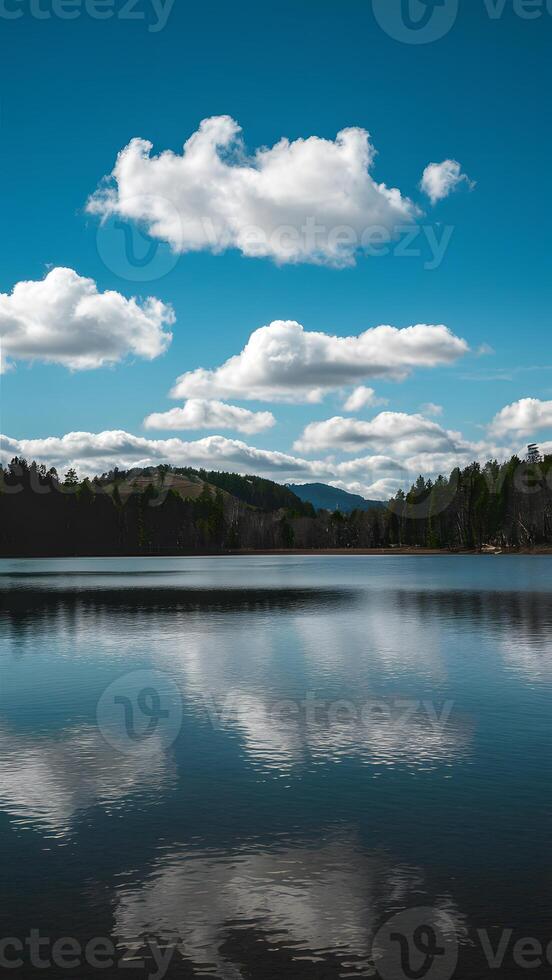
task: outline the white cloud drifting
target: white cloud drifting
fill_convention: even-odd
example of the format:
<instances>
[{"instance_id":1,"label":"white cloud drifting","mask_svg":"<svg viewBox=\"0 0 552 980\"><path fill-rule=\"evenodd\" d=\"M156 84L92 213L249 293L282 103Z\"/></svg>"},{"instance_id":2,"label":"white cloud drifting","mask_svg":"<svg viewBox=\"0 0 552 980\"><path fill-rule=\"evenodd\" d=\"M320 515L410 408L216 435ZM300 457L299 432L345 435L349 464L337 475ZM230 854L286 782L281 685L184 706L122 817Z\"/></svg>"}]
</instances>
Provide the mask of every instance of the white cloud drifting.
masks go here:
<instances>
[{"instance_id":1,"label":"white cloud drifting","mask_svg":"<svg viewBox=\"0 0 552 980\"><path fill-rule=\"evenodd\" d=\"M419 415L409 415L404 413L382 412L370 421L339 417L334 417L323 421L313 422L307 425L299 439L294 443L294 450L308 454L325 450L340 450L344 452L354 452L360 449L370 449L376 452L390 452L405 456L427 451L436 452L450 452L455 450L457 444L452 434L445 431L438 424Z\"/></svg>"},{"instance_id":2,"label":"white cloud drifting","mask_svg":"<svg viewBox=\"0 0 552 980\"><path fill-rule=\"evenodd\" d=\"M406 416L395 413L381 413L389 419L359 424L372 425L369 439L355 441L359 434L355 429L347 433L348 443L330 446L332 431L325 436L325 446L343 450L347 444L350 452L371 449L372 454L339 461L333 457L314 459L253 447L242 441L215 435L193 441L185 441L175 437L163 440L136 436L123 431L107 431L99 433L73 432L61 437L20 440L0 435L0 461L5 463L15 456L23 456L63 470L71 466L82 476L92 476L117 466L123 469L146 467L163 463L260 475L281 482L302 482L321 481L374 498L386 499L400 487L408 487L420 473L430 476L448 472L455 466L464 466L476 459L483 461L491 457L507 459L513 450L486 442L472 443L463 440L459 433L446 432L437 425L418 416ZM315 449L315 438L307 448ZM353 419L337 421L358 423Z\"/></svg>"},{"instance_id":3,"label":"white cloud drifting","mask_svg":"<svg viewBox=\"0 0 552 980\"><path fill-rule=\"evenodd\" d=\"M186 373L178 378L170 396L176 398L229 398L299 402L319 402L327 392L372 377L402 380L415 368L449 364L469 351L466 341L454 335L446 326L421 324L401 329L386 325L374 327L357 336L339 337L319 332L308 332L296 321L275 321L252 332L244 349L214 370L200 368Z\"/></svg>"},{"instance_id":4,"label":"white cloud drifting","mask_svg":"<svg viewBox=\"0 0 552 980\"><path fill-rule=\"evenodd\" d=\"M128 299L114 291L100 292L92 279L82 277L70 268L53 268L42 281L23 281L16 284L11 294L0 293L0 334L4 371L19 360L32 360L60 364L74 370L92 369L120 361L130 354L150 360L167 350L173 335L164 328L174 323L175 317L171 307L152 297L141 302L135 298Z\"/></svg>"},{"instance_id":5,"label":"white cloud drifting","mask_svg":"<svg viewBox=\"0 0 552 980\"><path fill-rule=\"evenodd\" d=\"M367 407L372 407L387 404L387 399L381 398L377 396L373 388L363 386L359 386L349 395L345 401L343 406L346 411L355 412Z\"/></svg>"},{"instance_id":6,"label":"white cloud drifting","mask_svg":"<svg viewBox=\"0 0 552 980\"><path fill-rule=\"evenodd\" d=\"M336 482L362 479L366 489L383 474L403 473L404 467L391 457L375 456L339 463L329 460L308 460L277 451L258 449L238 440L215 435L193 441L185 441L175 437L164 440L141 437L119 430L97 433L73 432L60 437L20 440L0 435L0 462L6 463L15 456L21 456L64 470L70 466L74 467L82 477L92 476L117 466L126 469L158 465L165 462L178 466L202 467L264 476L283 482L289 479L309 481L314 478Z\"/></svg>"},{"instance_id":7,"label":"white cloud drifting","mask_svg":"<svg viewBox=\"0 0 552 980\"><path fill-rule=\"evenodd\" d=\"M143 224L151 237L168 243L175 253L206 250L217 253L233 247L248 257L268 257L279 263L308 262L341 266L354 263L356 249L370 243L374 229L391 239L398 236L400 227L417 219L421 211L397 189L376 181L371 173L376 153L367 131L357 126L341 130L333 140L312 136L291 141L283 137L273 147L261 147L248 157L238 123L227 115L206 118L186 142L181 155L169 150L152 157L153 143L135 137L119 154L113 171L87 203L87 210L104 218L114 215Z\"/></svg>"},{"instance_id":8,"label":"white cloud drifting","mask_svg":"<svg viewBox=\"0 0 552 980\"><path fill-rule=\"evenodd\" d=\"M189 399L182 408L175 408L165 412L150 414L144 421L145 429L167 430L228 429L249 434L257 433L275 425L274 415L269 411L255 412L220 401L201 399Z\"/></svg>"},{"instance_id":9,"label":"white cloud drifting","mask_svg":"<svg viewBox=\"0 0 552 980\"><path fill-rule=\"evenodd\" d=\"M494 418L489 427L490 434L496 437L501 437L513 434L521 436L532 436L538 431L552 428L552 401L544 401L534 398L525 398L504 407Z\"/></svg>"},{"instance_id":10,"label":"white cloud drifting","mask_svg":"<svg viewBox=\"0 0 552 980\"><path fill-rule=\"evenodd\" d=\"M471 190L475 185L465 173L463 173L459 161L448 159L440 163L431 163L425 168L420 186L422 191L430 198L432 205L447 197L462 183L467 183Z\"/></svg>"}]
</instances>

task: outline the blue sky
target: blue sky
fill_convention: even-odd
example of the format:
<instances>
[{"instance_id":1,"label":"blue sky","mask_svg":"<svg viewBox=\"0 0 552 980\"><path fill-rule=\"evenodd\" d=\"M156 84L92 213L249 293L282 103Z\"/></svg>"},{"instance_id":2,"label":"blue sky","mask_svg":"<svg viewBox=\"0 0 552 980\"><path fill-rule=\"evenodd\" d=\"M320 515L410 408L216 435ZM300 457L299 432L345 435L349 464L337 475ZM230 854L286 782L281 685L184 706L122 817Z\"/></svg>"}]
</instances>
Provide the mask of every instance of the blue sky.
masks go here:
<instances>
[{"instance_id":1,"label":"blue sky","mask_svg":"<svg viewBox=\"0 0 552 980\"><path fill-rule=\"evenodd\" d=\"M115 17L97 21L75 0L76 20L61 19L49 0L3 0L0 11L3 237L1 246L0 293L8 296L19 281L40 281L51 268L67 268L126 298L153 296L174 309L173 340L164 353L149 359L133 352L115 364L82 371L17 355L1 380L1 430L29 453L29 442L72 433L123 430L139 438L197 440L219 434L263 450L316 459L346 460L388 455L420 462L418 451L443 454L442 460L427 459L428 469L451 461L437 432L434 452L428 440L382 450L384 428L330 436L319 431L307 446L302 436L306 425L340 416L370 422L381 412L422 415L444 430L463 434L455 449L521 446L531 437L546 441L551 418L552 360L549 354L550 256L547 192L550 169L550 51L552 20L544 5L538 18L528 19L508 0L501 15L491 0L463 0L446 36L424 45L391 38L376 20L372 2L184 3L177 1L160 31L150 0L137 2L134 21L122 17L123 3L113 0ZM128 275L123 230L86 211L86 201L113 167L118 152L137 136L152 142L154 155L169 149L177 155L203 119L227 114L240 124L247 153L278 142L314 136L331 141L347 126L368 130L377 154L371 174L422 208L417 256L358 256L351 267L247 257L234 247L216 255L206 250L174 255L166 243L153 246L153 263ZM415 367L402 382L371 376L328 391L318 404L221 395L223 401L257 412L272 411L277 424L254 435L214 428L173 431L143 428L144 417L184 405L168 397L177 377L199 368L214 369L243 349L252 332L276 320L298 321L307 330L350 338L384 323L401 329L416 324L443 325L468 342L472 353L432 367ZM476 186L464 182L434 206L418 187L426 165L455 160ZM375 474L319 472L322 477L366 491L381 480L398 478L391 470ZM343 402L357 384L366 384L382 400L351 414ZM424 228L440 236L449 227L452 236L438 268L426 268L432 257ZM528 397L536 402L509 411L506 423L485 429L498 412ZM149 248L145 234L131 221L127 226L138 255ZM87 465L85 449L66 459ZM439 416L420 408L429 402L443 408ZM62 463L60 447L47 458ZM494 353L477 354L483 343ZM357 448L341 451L347 440Z\"/></svg>"}]
</instances>

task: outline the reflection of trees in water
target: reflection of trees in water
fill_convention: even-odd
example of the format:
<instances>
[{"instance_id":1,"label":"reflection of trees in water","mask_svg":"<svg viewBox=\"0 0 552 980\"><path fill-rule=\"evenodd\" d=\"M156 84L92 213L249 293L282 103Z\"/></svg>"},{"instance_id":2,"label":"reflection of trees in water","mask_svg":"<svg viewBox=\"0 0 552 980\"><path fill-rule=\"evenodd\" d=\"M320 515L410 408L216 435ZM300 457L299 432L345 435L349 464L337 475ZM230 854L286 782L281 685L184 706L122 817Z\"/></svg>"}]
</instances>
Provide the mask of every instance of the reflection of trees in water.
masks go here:
<instances>
[{"instance_id":1,"label":"reflection of trees in water","mask_svg":"<svg viewBox=\"0 0 552 980\"><path fill-rule=\"evenodd\" d=\"M533 630L536 635L552 627L552 599L548 593L512 591L460 591L448 590L399 590L392 593L392 604L400 610L415 611L422 618L429 616L452 621L468 619L477 624L482 622L502 628L514 629L520 627L527 631Z\"/></svg>"},{"instance_id":2,"label":"reflection of trees in water","mask_svg":"<svg viewBox=\"0 0 552 980\"><path fill-rule=\"evenodd\" d=\"M351 589L287 588L233 588L221 589L137 587L110 589L106 588L14 589L1 589L2 609L0 616L0 625L16 631L25 629L39 634L45 627L50 631L55 625L66 630L76 629L85 617L89 628L95 616L102 620L111 616L116 627L118 615L138 615L148 622L156 617L182 618L184 625L186 615L197 613L249 613L305 611L319 607L330 609L354 603L358 594Z\"/></svg>"},{"instance_id":3,"label":"reflection of trees in water","mask_svg":"<svg viewBox=\"0 0 552 980\"><path fill-rule=\"evenodd\" d=\"M552 650L550 646L550 638L552 634L552 597L546 592L468 591L435 590L431 591L398 591L392 595L391 607L404 614L413 615L422 622L431 619L446 623L448 627L458 625L461 629L467 624L481 635L490 631L498 642L501 655L507 664L533 677L552 674Z\"/></svg>"}]
</instances>

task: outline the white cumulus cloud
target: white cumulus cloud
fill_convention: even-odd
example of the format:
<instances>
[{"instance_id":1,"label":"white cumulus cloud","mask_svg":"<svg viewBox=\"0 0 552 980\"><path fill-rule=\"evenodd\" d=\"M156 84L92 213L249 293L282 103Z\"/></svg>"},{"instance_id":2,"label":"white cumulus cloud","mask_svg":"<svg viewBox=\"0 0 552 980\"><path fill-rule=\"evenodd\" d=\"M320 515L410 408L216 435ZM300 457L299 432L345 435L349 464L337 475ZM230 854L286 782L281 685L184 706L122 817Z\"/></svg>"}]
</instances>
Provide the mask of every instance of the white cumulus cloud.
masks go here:
<instances>
[{"instance_id":1,"label":"white cumulus cloud","mask_svg":"<svg viewBox=\"0 0 552 980\"><path fill-rule=\"evenodd\" d=\"M185 441L175 437L164 440L146 438L115 430L98 433L74 432L58 437L17 440L8 436L0 436L0 461L7 464L15 455L56 467L61 473L71 466L75 468L81 477L96 475L117 466L121 469L139 468L167 463L177 466L188 466L264 476L282 483L288 481L298 482L325 481L372 496L385 497L378 489L371 486L386 476L395 478L394 487L401 486L407 476L404 465L389 456L376 455L339 462L332 459L310 460L277 451L258 449L238 440L216 435L193 441Z\"/></svg>"},{"instance_id":2,"label":"white cumulus cloud","mask_svg":"<svg viewBox=\"0 0 552 980\"><path fill-rule=\"evenodd\" d=\"M376 153L366 130L354 127L341 130L334 140L312 136L291 141L282 137L273 147L261 147L248 157L238 123L228 115L206 118L184 144L182 155L168 149L155 157L152 142L136 137L119 154L112 172L88 202L87 211L106 217L114 215L143 224L151 237L168 243L176 253L205 250L217 253L232 247L249 257L268 257L279 263L306 262L344 265L353 264L357 249L370 244L374 229L390 239L399 235L401 226L417 219L421 211L397 189L376 181L371 173Z\"/></svg>"},{"instance_id":3,"label":"white cumulus cloud","mask_svg":"<svg viewBox=\"0 0 552 980\"><path fill-rule=\"evenodd\" d=\"M371 377L381 377L401 381L416 367L431 367L452 362L470 350L466 341L454 335L446 326L421 324L401 329L384 325L369 329L357 336L339 337L319 332L308 332L296 321L275 321L254 331L241 353L232 357L219 367L212 370L200 368L186 373L178 378L171 394L173 398L229 398L299 402L318 402L329 391Z\"/></svg>"},{"instance_id":4,"label":"white cumulus cloud","mask_svg":"<svg viewBox=\"0 0 552 980\"><path fill-rule=\"evenodd\" d=\"M363 386L359 386L349 395L345 401L343 406L346 411L355 412L367 407L374 407L378 405L382 405L387 403L387 399L381 398L377 396L373 388Z\"/></svg>"},{"instance_id":5,"label":"white cumulus cloud","mask_svg":"<svg viewBox=\"0 0 552 980\"><path fill-rule=\"evenodd\" d=\"M171 307L152 297L141 302L135 298L128 299L116 291L100 292L92 279L82 277L69 268L53 268L42 281L24 281L17 283L10 294L0 293L0 335L4 370L18 360L38 361L60 364L74 370L91 369L118 362L130 354L147 359L154 359L166 350L173 336L165 327L174 323L175 317Z\"/></svg>"},{"instance_id":6,"label":"white cumulus cloud","mask_svg":"<svg viewBox=\"0 0 552 980\"><path fill-rule=\"evenodd\" d=\"M321 450L340 450L344 452L355 452L361 448L384 452L392 450L395 454L404 456L425 451L440 452L449 452L455 449L456 444L452 435L441 428L438 424L419 415L409 415L404 413L382 412L371 421L367 421L350 418L336 417L308 424L294 446L295 451L307 453L317 452Z\"/></svg>"},{"instance_id":7,"label":"white cumulus cloud","mask_svg":"<svg viewBox=\"0 0 552 980\"><path fill-rule=\"evenodd\" d=\"M510 434L515 434L519 436L531 436L538 431L552 428L552 401L544 401L534 398L525 398L504 407L494 418L488 428L492 436L500 437Z\"/></svg>"},{"instance_id":8,"label":"white cumulus cloud","mask_svg":"<svg viewBox=\"0 0 552 980\"><path fill-rule=\"evenodd\" d=\"M271 412L255 412L220 401L201 399L189 399L183 407L175 408L165 412L150 414L144 421L145 428L159 430L190 430L218 428L253 434L274 426L276 420Z\"/></svg>"},{"instance_id":9,"label":"white cumulus cloud","mask_svg":"<svg viewBox=\"0 0 552 980\"><path fill-rule=\"evenodd\" d=\"M242 441L215 435L193 441L186 441L175 437L162 440L138 436L119 430L96 433L72 432L63 436L20 440L0 435L0 462L7 463L15 455L56 467L60 473L73 466L81 477L99 474L112 468L129 469L168 464L260 475L281 482L326 482L371 498L386 499L400 487L408 488L420 473L430 476L448 472L455 466L464 466L476 459L482 462L490 458L507 459L512 453L508 447L495 446L485 442L471 443L464 441L459 433L446 433L435 425L434 436L427 428L424 432L416 416L405 416L413 422L396 423L395 438L390 437L393 423L380 421L372 427L370 443L355 442L355 433L348 433L350 449L374 449L370 454L339 461L332 455L327 458L310 459L281 452L256 448ZM436 424L421 419L428 426Z\"/></svg>"},{"instance_id":10,"label":"white cumulus cloud","mask_svg":"<svg viewBox=\"0 0 552 980\"><path fill-rule=\"evenodd\" d=\"M467 183L472 189L475 185L466 174L462 172L461 164L457 161L448 159L440 163L431 163L425 168L420 186L423 192L427 194L433 204L447 197L462 183Z\"/></svg>"},{"instance_id":11,"label":"white cumulus cloud","mask_svg":"<svg viewBox=\"0 0 552 980\"><path fill-rule=\"evenodd\" d=\"M239 468L241 472L276 472L293 473L302 468L304 462L294 457L280 452L258 449L238 440L215 435L189 442L175 437L163 440L134 435L122 430L111 430L98 433L72 432L60 437L18 440L5 436L0 437L0 458L5 461L17 454L58 467L73 466L83 475L92 475L117 465L124 469L169 463L179 466L185 465L226 470Z\"/></svg>"}]
</instances>

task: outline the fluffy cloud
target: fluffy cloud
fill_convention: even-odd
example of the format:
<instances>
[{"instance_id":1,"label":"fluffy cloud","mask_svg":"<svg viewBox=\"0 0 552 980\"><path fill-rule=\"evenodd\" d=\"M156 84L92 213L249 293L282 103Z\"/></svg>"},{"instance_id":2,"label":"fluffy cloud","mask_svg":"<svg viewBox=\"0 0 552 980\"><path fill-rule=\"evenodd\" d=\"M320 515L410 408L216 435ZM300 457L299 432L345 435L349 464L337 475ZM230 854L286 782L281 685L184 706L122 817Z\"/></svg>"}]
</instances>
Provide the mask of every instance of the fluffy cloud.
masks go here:
<instances>
[{"instance_id":1,"label":"fluffy cloud","mask_svg":"<svg viewBox=\"0 0 552 980\"><path fill-rule=\"evenodd\" d=\"M346 411L355 412L367 407L373 407L379 405L387 404L387 399L377 397L374 389L363 386L359 386L353 391L345 401L343 406Z\"/></svg>"},{"instance_id":2,"label":"fluffy cloud","mask_svg":"<svg viewBox=\"0 0 552 980\"><path fill-rule=\"evenodd\" d=\"M217 252L236 247L244 256L269 257L279 263L308 262L342 265L352 264L358 248L370 243L370 235L376 230L391 239L399 234L399 227L418 218L420 210L399 191L375 180L371 174L375 153L367 131L358 127L341 130L334 141L313 136L293 141L283 138L272 147L261 147L248 157L238 123L226 115L205 119L184 145L181 156L169 150L152 157L153 143L136 137L119 154L112 173L88 201L87 210L103 217L115 215L143 224L151 237L168 243L178 253L203 250Z\"/></svg>"},{"instance_id":3,"label":"fluffy cloud","mask_svg":"<svg viewBox=\"0 0 552 980\"><path fill-rule=\"evenodd\" d=\"M293 446L296 451L308 453L324 450L340 450L344 452L354 452L361 448L371 449L377 452L392 450L396 454L404 456L425 451L440 452L449 452L457 448L452 433L448 433L437 424L419 415L410 415L402 413L382 412L369 422L351 418L336 417L308 424L301 437Z\"/></svg>"},{"instance_id":4,"label":"fluffy cloud","mask_svg":"<svg viewBox=\"0 0 552 980\"><path fill-rule=\"evenodd\" d=\"M257 449L242 442L215 435L191 442L184 441L176 437L163 440L150 439L133 435L121 430L114 430L99 433L73 432L60 437L49 437L42 439L16 440L0 436L0 458L10 458L16 454L57 466L74 465L80 473L91 475L115 465L125 468L153 465L168 461L177 465L204 466L208 463L211 468L245 467L249 471L276 472L280 470L291 472L301 467L301 461L282 453Z\"/></svg>"},{"instance_id":5,"label":"fluffy cloud","mask_svg":"<svg viewBox=\"0 0 552 980\"><path fill-rule=\"evenodd\" d=\"M265 476L281 483L291 479L295 482L317 480L328 481L344 488L353 485L358 491L370 495L372 484L386 475L396 477L395 487L402 485L407 476L405 469L398 461L387 456L377 455L340 462L332 460L309 460L280 452L255 448L241 441L216 435L193 441L184 441L178 438L160 440L138 437L124 431L107 431L99 433L73 432L61 437L20 440L0 435L0 461L6 463L15 456L22 456L64 470L71 466L82 476L92 476L117 466L123 469L146 467L166 462L174 465L200 467ZM384 498L386 494L377 492L377 496Z\"/></svg>"},{"instance_id":6,"label":"fluffy cloud","mask_svg":"<svg viewBox=\"0 0 552 980\"><path fill-rule=\"evenodd\" d=\"M294 450L307 455L320 452L349 452L370 451L375 454L336 464L333 482L343 480L343 488L356 492L366 492L360 487L366 478L365 471L369 460L371 479L377 469L380 474L379 484L371 483L370 493L389 497L390 487L408 487L419 474L434 478L439 474L448 474L454 467L465 467L475 460L483 464L490 459L507 460L519 447L501 444L488 440L473 442L465 439L461 433L444 429L435 422L421 416L401 413L383 412L370 421L338 417L307 425L302 435L294 444ZM326 464L333 465L333 456Z\"/></svg>"},{"instance_id":7,"label":"fluffy cloud","mask_svg":"<svg viewBox=\"0 0 552 980\"><path fill-rule=\"evenodd\" d=\"M249 434L253 434L271 427L275 424L275 418L271 412L255 412L219 401L200 399L189 399L182 408L175 408L166 412L150 414L144 421L145 429L166 430L188 430L216 428L221 429L229 429Z\"/></svg>"},{"instance_id":8,"label":"fluffy cloud","mask_svg":"<svg viewBox=\"0 0 552 980\"><path fill-rule=\"evenodd\" d=\"M107 431L99 433L73 432L61 437L20 440L0 435L0 461L5 463L15 456L23 456L55 467L62 472L72 465L82 477L97 474L117 466L123 469L147 467L162 463L260 475L281 482L326 482L371 498L386 499L400 487L408 488L420 473L430 476L448 472L455 466L464 466L476 459L483 461L492 457L507 459L512 449L493 445L487 442L475 443L464 441L459 433L445 432L438 426L418 416L401 416L394 413L381 413L392 418L382 422L382 416L364 425L372 425L370 441L355 441L356 432L347 432L349 451L368 447L374 452L339 462L334 457L314 459L253 447L242 441L215 435L193 441L185 441L175 437L163 440L136 436L124 431ZM326 435L326 445L331 437Z\"/></svg>"},{"instance_id":9,"label":"fluffy cloud","mask_svg":"<svg viewBox=\"0 0 552 980\"><path fill-rule=\"evenodd\" d=\"M465 182L472 188L476 185L462 171L460 163L454 160L448 159L439 164L435 163L429 164L424 171L420 185L423 192L427 194L433 204L449 196L461 183Z\"/></svg>"},{"instance_id":10,"label":"fluffy cloud","mask_svg":"<svg viewBox=\"0 0 552 980\"><path fill-rule=\"evenodd\" d=\"M4 369L10 366L10 360L35 360L60 364L75 370L90 369L117 362L130 354L151 360L164 352L172 341L172 334L163 328L175 321L173 309L153 297L141 302L134 298L128 299L114 291L99 292L96 283L67 268L55 268L41 281L24 281L17 283L11 294L0 294L0 333Z\"/></svg>"},{"instance_id":11,"label":"fluffy cloud","mask_svg":"<svg viewBox=\"0 0 552 980\"><path fill-rule=\"evenodd\" d=\"M439 473L448 474L454 467L464 467L475 461L484 464L489 460L494 459L505 461L521 448L517 446L499 444L490 440L483 440L475 442L465 440L460 432L447 431L451 441L451 447L449 451L437 448L416 451L405 459L404 463L409 472L416 472L429 476L433 476Z\"/></svg>"},{"instance_id":12,"label":"fluffy cloud","mask_svg":"<svg viewBox=\"0 0 552 980\"><path fill-rule=\"evenodd\" d=\"M329 391L371 377L381 377L402 381L415 367L430 367L450 363L469 351L468 344L443 325L417 325L402 329L384 325L369 329L357 336L339 337L319 332L308 332L296 321L275 321L252 332L244 350L214 370L196 369L179 377L171 394L174 398L226 398L317 402Z\"/></svg>"},{"instance_id":13,"label":"fluffy cloud","mask_svg":"<svg viewBox=\"0 0 552 980\"><path fill-rule=\"evenodd\" d=\"M531 436L538 431L545 429L552 429L552 401L543 401L533 398L524 398L503 408L494 418L489 427L489 431L493 436L500 437L513 433L522 436Z\"/></svg>"},{"instance_id":14,"label":"fluffy cloud","mask_svg":"<svg viewBox=\"0 0 552 980\"><path fill-rule=\"evenodd\" d=\"M442 416L443 412L443 408L441 405L430 402L426 402L420 406L421 413L426 416L437 417Z\"/></svg>"}]
</instances>

